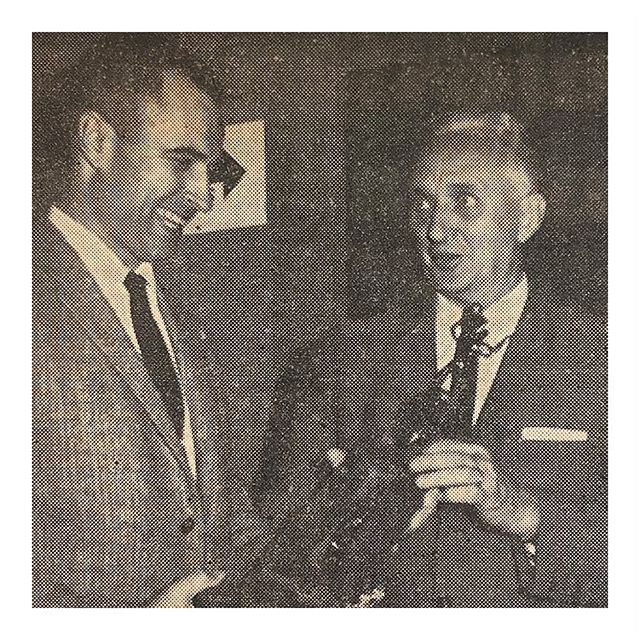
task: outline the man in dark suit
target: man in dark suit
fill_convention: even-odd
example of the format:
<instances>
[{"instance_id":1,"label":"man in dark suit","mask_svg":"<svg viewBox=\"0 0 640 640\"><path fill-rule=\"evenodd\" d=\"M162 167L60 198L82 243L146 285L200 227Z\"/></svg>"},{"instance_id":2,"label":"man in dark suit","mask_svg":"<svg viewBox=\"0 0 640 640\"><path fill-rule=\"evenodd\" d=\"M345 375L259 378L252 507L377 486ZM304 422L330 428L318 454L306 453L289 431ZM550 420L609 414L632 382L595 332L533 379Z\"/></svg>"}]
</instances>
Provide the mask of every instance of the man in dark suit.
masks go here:
<instances>
[{"instance_id":1,"label":"man in dark suit","mask_svg":"<svg viewBox=\"0 0 640 640\"><path fill-rule=\"evenodd\" d=\"M233 566L233 549L243 546L254 529L231 505L226 479L225 404L221 372L200 357L194 339L176 326L154 267L170 258L188 221L199 211L209 210L211 183L220 180L223 133L220 108L221 90L198 64L169 48L133 47L146 39L143 33L131 42L102 42L103 49L85 57L58 87L58 117L39 124L55 133L54 156L64 180L58 200L34 227L33 303L33 606L190 606L192 595L221 581L225 570Z\"/></svg>"},{"instance_id":2,"label":"man in dark suit","mask_svg":"<svg viewBox=\"0 0 640 640\"><path fill-rule=\"evenodd\" d=\"M255 499L272 519L286 518L295 503L306 499L319 482L318 462L327 460L340 471L370 482L390 459L410 479L391 483L367 501L349 535L332 539L335 552L324 573L311 571L308 575L331 586L340 602L396 606L495 607L606 606L606 332L603 323L577 307L561 303L530 287L521 262L521 246L540 228L546 205L537 183L535 164L517 123L506 113L452 115L436 128L414 169L408 193L408 216L436 291L418 317L378 318L350 325L339 340L319 345L299 358L282 379ZM318 542L308 530L301 531L306 547Z\"/></svg>"}]
</instances>

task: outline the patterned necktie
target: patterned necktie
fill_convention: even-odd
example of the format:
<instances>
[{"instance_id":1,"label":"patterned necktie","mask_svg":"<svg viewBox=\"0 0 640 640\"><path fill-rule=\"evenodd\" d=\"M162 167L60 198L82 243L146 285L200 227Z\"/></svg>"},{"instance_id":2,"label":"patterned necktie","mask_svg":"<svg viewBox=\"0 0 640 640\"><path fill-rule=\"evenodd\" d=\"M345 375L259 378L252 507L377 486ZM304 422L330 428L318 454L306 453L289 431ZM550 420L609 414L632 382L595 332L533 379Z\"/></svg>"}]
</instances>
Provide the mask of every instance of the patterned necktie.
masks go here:
<instances>
[{"instance_id":1,"label":"patterned necktie","mask_svg":"<svg viewBox=\"0 0 640 640\"><path fill-rule=\"evenodd\" d=\"M487 321L483 314L483 307L477 303L464 308L461 320L451 329L456 341L456 348L452 368L451 397L453 404L456 408L458 429L461 437L468 439L472 439L472 432L478 376L479 359L481 354L484 341L488 334L486 327Z\"/></svg>"},{"instance_id":2,"label":"patterned necktie","mask_svg":"<svg viewBox=\"0 0 640 640\"><path fill-rule=\"evenodd\" d=\"M148 281L142 276L132 271L125 278L124 284L129 293L131 306L131 315L135 333L142 355L143 360L153 382L163 400L168 413L175 427L178 437L182 438L184 418L184 406L178 378L165 341L152 313L148 295Z\"/></svg>"}]
</instances>

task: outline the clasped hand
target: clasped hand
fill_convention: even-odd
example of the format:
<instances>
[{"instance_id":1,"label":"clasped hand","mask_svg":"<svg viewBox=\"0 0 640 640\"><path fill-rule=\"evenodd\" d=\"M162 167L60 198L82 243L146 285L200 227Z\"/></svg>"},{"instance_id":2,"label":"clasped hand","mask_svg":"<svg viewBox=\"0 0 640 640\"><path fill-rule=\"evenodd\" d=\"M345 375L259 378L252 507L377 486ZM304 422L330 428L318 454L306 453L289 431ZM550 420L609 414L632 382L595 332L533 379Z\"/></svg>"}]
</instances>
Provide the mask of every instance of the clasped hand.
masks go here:
<instances>
[{"instance_id":1,"label":"clasped hand","mask_svg":"<svg viewBox=\"0 0 640 640\"><path fill-rule=\"evenodd\" d=\"M489 452L480 445L453 440L440 440L425 449L422 454L411 461L409 467L412 473L416 474L415 482L418 487L425 490L423 506L411 519L410 529L418 529L435 510L440 502L472 505L478 518L491 528L522 540L531 540L537 531L540 518L536 499L528 493L509 484L495 468Z\"/></svg>"}]
</instances>

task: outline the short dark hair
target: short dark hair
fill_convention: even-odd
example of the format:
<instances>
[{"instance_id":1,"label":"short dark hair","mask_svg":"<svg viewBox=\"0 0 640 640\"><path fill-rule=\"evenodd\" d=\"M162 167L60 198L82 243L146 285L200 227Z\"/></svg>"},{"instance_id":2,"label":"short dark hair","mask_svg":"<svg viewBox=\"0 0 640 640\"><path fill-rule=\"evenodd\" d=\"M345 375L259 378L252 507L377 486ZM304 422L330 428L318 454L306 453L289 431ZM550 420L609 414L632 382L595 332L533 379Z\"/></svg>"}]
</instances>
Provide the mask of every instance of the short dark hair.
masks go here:
<instances>
[{"instance_id":1,"label":"short dark hair","mask_svg":"<svg viewBox=\"0 0 640 640\"><path fill-rule=\"evenodd\" d=\"M48 166L68 167L74 160L74 142L80 114L90 110L96 111L121 134L131 130L141 98L158 94L167 72L177 72L188 78L215 101L221 101L223 93L219 82L201 61L187 54L179 48L178 34L137 33L104 34L78 62L52 78L47 89L34 100L34 160Z\"/></svg>"}]
</instances>

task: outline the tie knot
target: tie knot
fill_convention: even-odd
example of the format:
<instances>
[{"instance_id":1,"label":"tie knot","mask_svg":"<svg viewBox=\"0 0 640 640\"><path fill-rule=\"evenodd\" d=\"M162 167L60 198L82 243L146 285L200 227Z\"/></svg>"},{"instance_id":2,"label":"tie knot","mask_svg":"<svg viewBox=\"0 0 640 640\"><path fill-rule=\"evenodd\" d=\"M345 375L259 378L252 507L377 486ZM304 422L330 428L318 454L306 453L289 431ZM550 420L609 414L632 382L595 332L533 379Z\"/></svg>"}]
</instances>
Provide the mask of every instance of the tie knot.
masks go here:
<instances>
[{"instance_id":1,"label":"tie knot","mask_svg":"<svg viewBox=\"0 0 640 640\"><path fill-rule=\"evenodd\" d=\"M148 283L146 279L141 275L133 271L130 271L125 278L124 283L127 290L131 293L134 291L144 291Z\"/></svg>"},{"instance_id":2,"label":"tie knot","mask_svg":"<svg viewBox=\"0 0 640 640\"><path fill-rule=\"evenodd\" d=\"M483 326L488 322L484 315L484 310L481 304L475 303L464 308L461 320L463 327L468 327L471 329L475 329Z\"/></svg>"},{"instance_id":3,"label":"tie knot","mask_svg":"<svg viewBox=\"0 0 640 640\"><path fill-rule=\"evenodd\" d=\"M462 338L479 344L483 342L488 335L488 331L486 327L487 320L483 313L483 307L479 304L475 303L464 308L460 321L452 326L452 334L456 340Z\"/></svg>"}]
</instances>

